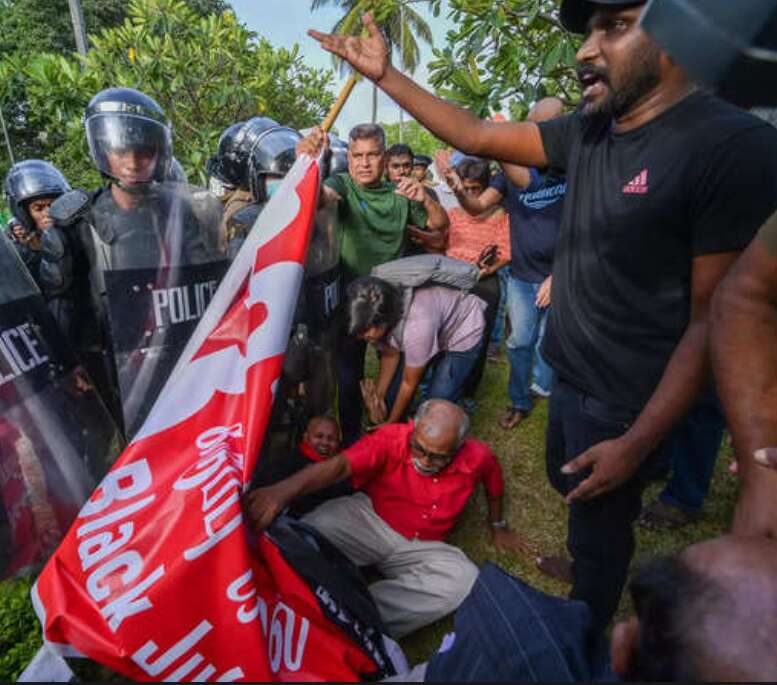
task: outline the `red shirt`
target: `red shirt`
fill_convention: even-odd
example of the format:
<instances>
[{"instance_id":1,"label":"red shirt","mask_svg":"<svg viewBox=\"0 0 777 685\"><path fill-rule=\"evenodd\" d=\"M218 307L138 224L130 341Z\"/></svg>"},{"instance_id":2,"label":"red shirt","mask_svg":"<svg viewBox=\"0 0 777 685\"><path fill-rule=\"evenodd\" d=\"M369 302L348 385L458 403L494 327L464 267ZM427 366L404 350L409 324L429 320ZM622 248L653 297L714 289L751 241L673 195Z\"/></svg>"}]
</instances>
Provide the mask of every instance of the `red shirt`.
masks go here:
<instances>
[{"instance_id":1,"label":"red shirt","mask_svg":"<svg viewBox=\"0 0 777 685\"><path fill-rule=\"evenodd\" d=\"M501 468L489 447L480 441L467 438L452 462L437 476L422 476L414 468L409 444L413 428L412 422L387 425L364 437L343 452L351 464L353 486L369 495L376 513L397 532L409 539L443 540L454 525L478 483L482 482L490 499L499 497L505 492Z\"/></svg>"}]
</instances>

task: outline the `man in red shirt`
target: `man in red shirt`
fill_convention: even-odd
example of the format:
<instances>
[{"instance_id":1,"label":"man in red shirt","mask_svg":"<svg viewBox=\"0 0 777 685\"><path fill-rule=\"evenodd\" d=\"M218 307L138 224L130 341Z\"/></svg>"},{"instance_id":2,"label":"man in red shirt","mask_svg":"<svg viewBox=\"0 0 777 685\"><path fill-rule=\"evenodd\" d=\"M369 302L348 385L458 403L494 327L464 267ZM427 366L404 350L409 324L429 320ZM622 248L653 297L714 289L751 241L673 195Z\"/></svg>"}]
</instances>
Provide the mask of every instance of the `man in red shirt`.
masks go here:
<instances>
[{"instance_id":1,"label":"man in red shirt","mask_svg":"<svg viewBox=\"0 0 777 685\"><path fill-rule=\"evenodd\" d=\"M461 550L444 542L479 482L484 484L488 498L488 524L495 546L522 551L526 549L503 518L502 503L504 487L501 468L489 447L480 441L465 437L470 423L466 415L457 405L444 400L431 400L420 406L415 422L385 425L333 458L311 466L274 485L247 494L247 513L257 530L263 530L293 499L349 478L358 493L326 502L303 519L315 527L358 566L376 565L385 578L369 586L388 631L394 638L402 637L454 611L469 592L479 571Z\"/></svg>"}]
</instances>

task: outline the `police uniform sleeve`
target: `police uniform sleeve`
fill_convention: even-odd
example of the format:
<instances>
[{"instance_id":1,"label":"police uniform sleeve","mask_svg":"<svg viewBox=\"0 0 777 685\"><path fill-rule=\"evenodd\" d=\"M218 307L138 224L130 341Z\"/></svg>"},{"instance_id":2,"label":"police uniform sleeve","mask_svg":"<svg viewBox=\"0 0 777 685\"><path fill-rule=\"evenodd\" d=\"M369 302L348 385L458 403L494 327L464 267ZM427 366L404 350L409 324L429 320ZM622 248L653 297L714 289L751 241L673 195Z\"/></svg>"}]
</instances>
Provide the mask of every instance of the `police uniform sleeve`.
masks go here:
<instances>
[{"instance_id":1,"label":"police uniform sleeve","mask_svg":"<svg viewBox=\"0 0 777 685\"><path fill-rule=\"evenodd\" d=\"M66 238L57 227L52 227L43 232L41 243L41 259L39 270L40 286L45 295L50 296L58 295L66 291L73 283L72 260L68 252Z\"/></svg>"},{"instance_id":2,"label":"police uniform sleeve","mask_svg":"<svg viewBox=\"0 0 777 685\"><path fill-rule=\"evenodd\" d=\"M711 159L699 165L700 176L693 180L690 211L692 255L697 256L743 250L752 240L761 226L777 208L777 129L767 124L761 124L736 134L714 151Z\"/></svg>"},{"instance_id":3,"label":"police uniform sleeve","mask_svg":"<svg viewBox=\"0 0 777 685\"><path fill-rule=\"evenodd\" d=\"M575 141L581 132L581 122L580 117L577 113L564 116L551 120L538 123L542 141L549 168L566 171L569 157Z\"/></svg>"}]
</instances>

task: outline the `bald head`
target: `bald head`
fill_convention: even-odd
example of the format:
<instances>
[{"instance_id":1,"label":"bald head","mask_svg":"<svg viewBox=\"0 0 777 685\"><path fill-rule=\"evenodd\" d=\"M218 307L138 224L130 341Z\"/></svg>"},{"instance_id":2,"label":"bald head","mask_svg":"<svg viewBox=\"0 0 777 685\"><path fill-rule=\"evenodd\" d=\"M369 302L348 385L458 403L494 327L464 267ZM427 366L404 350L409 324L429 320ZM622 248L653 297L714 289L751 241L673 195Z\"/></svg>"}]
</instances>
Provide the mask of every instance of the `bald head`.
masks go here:
<instances>
[{"instance_id":1,"label":"bald head","mask_svg":"<svg viewBox=\"0 0 777 685\"><path fill-rule=\"evenodd\" d=\"M540 100L532 107L528 115L527 120L535 122L539 122L551 120L557 118L562 115L564 106L562 101L558 98L554 97L548 97Z\"/></svg>"},{"instance_id":2,"label":"bald head","mask_svg":"<svg viewBox=\"0 0 777 685\"><path fill-rule=\"evenodd\" d=\"M417 433L427 440L437 445L445 444L454 447L458 446L465 436L469 426L469 419L465 412L457 405L446 400L434 399L425 402L420 406L416 415L416 424L415 429Z\"/></svg>"},{"instance_id":3,"label":"bald head","mask_svg":"<svg viewBox=\"0 0 777 685\"><path fill-rule=\"evenodd\" d=\"M659 559L645 565L634 574L630 586L637 616L629 626L613 632L614 665L621 674L644 681L777 681L777 650L774 645L777 634L777 542L756 538L749 539L726 536L693 545L677 556Z\"/></svg>"}]
</instances>

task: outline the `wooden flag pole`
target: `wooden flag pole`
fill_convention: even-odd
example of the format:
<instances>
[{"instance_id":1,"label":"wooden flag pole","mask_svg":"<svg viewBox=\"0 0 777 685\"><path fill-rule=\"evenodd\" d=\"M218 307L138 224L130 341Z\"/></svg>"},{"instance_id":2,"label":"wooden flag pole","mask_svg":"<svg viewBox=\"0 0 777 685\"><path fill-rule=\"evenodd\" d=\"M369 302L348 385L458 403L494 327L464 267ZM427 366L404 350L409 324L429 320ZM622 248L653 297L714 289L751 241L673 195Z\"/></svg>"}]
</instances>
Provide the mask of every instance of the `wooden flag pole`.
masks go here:
<instances>
[{"instance_id":1,"label":"wooden flag pole","mask_svg":"<svg viewBox=\"0 0 777 685\"><path fill-rule=\"evenodd\" d=\"M322 125L323 130L328 133L334 124L342 109L350 95L359 77L355 71L350 77L340 93L336 101L330 110Z\"/></svg>"}]
</instances>

